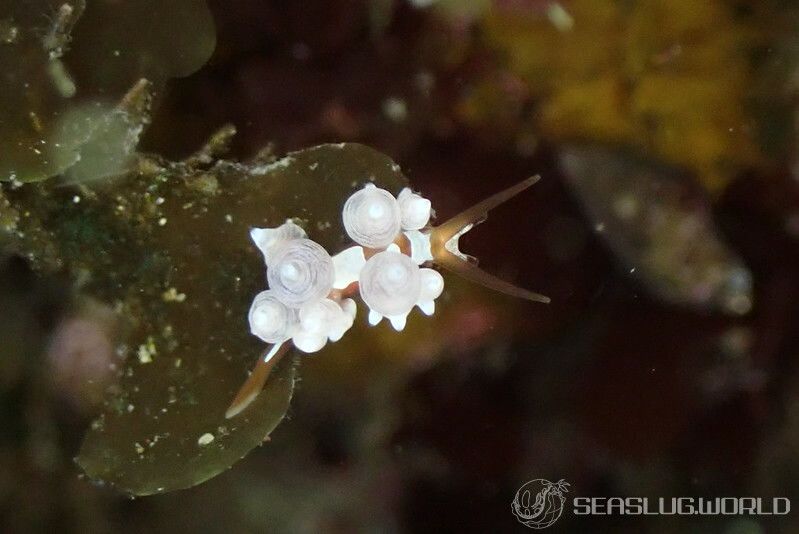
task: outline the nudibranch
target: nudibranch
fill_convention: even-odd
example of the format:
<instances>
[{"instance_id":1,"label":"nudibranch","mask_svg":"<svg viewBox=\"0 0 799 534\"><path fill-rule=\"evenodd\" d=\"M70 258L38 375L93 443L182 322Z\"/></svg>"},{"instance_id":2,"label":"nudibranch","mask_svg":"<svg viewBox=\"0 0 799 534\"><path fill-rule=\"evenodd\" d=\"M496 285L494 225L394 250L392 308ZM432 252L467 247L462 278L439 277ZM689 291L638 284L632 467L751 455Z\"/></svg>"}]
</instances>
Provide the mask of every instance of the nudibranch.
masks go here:
<instances>
[{"instance_id":1,"label":"nudibranch","mask_svg":"<svg viewBox=\"0 0 799 534\"><path fill-rule=\"evenodd\" d=\"M427 316L435 313L435 301L444 291L444 278L433 266L440 267L503 294L548 304L548 297L515 286L480 269L475 259L462 253L459 248L459 238L487 218L488 212L533 185L540 177L535 176L483 200L439 226L433 226L430 221L434 214L430 201L406 187L395 197L391 192L369 183L348 198L342 208L342 221L347 235L355 244L332 256L320 245L309 239L302 227L290 220L275 228L253 228L250 233L252 240L264 257L269 288L255 295L248 317L251 333L272 346L265 352L227 410L226 417L231 418L243 411L259 394L274 364L293 346L303 353L319 352L327 343L340 340L354 323L357 305L352 297L359 296L368 308L368 323L374 326L386 318L395 330L402 331L409 315L416 306Z\"/></svg>"}]
</instances>

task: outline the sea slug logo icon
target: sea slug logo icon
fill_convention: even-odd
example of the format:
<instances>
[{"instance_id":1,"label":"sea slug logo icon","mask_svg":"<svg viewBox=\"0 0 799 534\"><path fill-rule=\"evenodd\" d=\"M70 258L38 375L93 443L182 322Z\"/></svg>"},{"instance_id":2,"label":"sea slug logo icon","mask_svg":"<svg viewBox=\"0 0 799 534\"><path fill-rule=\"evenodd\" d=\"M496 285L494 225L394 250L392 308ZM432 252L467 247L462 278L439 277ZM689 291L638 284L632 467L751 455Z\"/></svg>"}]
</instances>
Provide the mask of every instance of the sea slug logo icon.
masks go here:
<instances>
[{"instance_id":1,"label":"sea slug logo icon","mask_svg":"<svg viewBox=\"0 0 799 534\"><path fill-rule=\"evenodd\" d=\"M556 522L561 516L566 499L563 494L568 492L569 484L562 480L555 483L542 479L535 479L524 484L517 492L512 503L512 511L520 523L532 529L544 529Z\"/></svg>"}]
</instances>

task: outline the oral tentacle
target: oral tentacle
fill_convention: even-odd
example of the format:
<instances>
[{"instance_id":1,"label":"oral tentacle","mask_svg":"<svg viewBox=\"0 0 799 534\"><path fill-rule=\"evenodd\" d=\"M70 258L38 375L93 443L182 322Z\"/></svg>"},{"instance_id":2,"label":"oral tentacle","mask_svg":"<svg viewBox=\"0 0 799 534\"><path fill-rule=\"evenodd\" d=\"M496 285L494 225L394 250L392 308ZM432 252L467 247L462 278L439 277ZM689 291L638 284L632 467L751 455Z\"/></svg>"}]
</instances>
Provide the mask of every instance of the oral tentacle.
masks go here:
<instances>
[{"instance_id":1,"label":"oral tentacle","mask_svg":"<svg viewBox=\"0 0 799 534\"><path fill-rule=\"evenodd\" d=\"M506 295L531 301L550 304L551 298L516 286L484 271L478 267L473 263L464 260L445 250L436 257L436 264L468 280L488 288Z\"/></svg>"},{"instance_id":2,"label":"oral tentacle","mask_svg":"<svg viewBox=\"0 0 799 534\"><path fill-rule=\"evenodd\" d=\"M536 175L489 197L462 212L441 225L432 229L430 233L430 249L435 263L460 276L483 286L507 295L535 302L550 303L549 297L518 287L484 271L478 267L476 258L463 253L459 248L459 239L465 234L487 218L489 211L516 196L537 182L541 177Z\"/></svg>"},{"instance_id":3,"label":"oral tentacle","mask_svg":"<svg viewBox=\"0 0 799 534\"><path fill-rule=\"evenodd\" d=\"M442 246L459 233L465 233L464 228L470 225L473 227L486 219L489 211L511 199L530 187L540 179L540 175L536 175L489 197L458 214L441 225L432 229L431 239Z\"/></svg>"}]
</instances>

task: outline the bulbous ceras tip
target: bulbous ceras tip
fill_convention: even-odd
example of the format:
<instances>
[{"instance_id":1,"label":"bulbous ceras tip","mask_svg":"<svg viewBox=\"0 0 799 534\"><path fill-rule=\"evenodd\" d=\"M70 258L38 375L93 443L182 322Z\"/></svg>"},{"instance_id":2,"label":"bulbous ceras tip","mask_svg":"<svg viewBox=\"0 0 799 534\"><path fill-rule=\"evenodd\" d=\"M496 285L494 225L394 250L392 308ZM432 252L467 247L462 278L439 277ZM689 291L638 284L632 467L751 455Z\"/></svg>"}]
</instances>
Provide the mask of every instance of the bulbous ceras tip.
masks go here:
<instances>
[{"instance_id":1,"label":"bulbous ceras tip","mask_svg":"<svg viewBox=\"0 0 799 534\"><path fill-rule=\"evenodd\" d=\"M406 231L419 230L425 227L430 220L432 210L430 201L417 194L412 192L410 188L404 188L396 198L400 207L402 229Z\"/></svg>"},{"instance_id":2,"label":"bulbous ceras tip","mask_svg":"<svg viewBox=\"0 0 799 534\"><path fill-rule=\"evenodd\" d=\"M301 238L277 243L270 252L270 260L267 270L267 278L269 287L277 298L287 306L293 308L300 308L303 304L324 298L328 295L332 287L334 279L334 270L332 258L324 248L315 242L305 238Z\"/></svg>"},{"instance_id":3,"label":"bulbous ceras tip","mask_svg":"<svg viewBox=\"0 0 799 534\"><path fill-rule=\"evenodd\" d=\"M354 242L362 246L372 249L381 249L392 243L401 231L401 213L399 204L392 194L371 184L367 184L364 188L351 195L346 201L342 211L342 219L347 233Z\"/></svg>"},{"instance_id":4,"label":"bulbous ceras tip","mask_svg":"<svg viewBox=\"0 0 799 534\"><path fill-rule=\"evenodd\" d=\"M292 337L298 322L297 311L289 308L275 296L273 291L265 290L256 295L250 308L248 316L249 325L252 333L267 343L280 343Z\"/></svg>"},{"instance_id":5,"label":"bulbous ceras tip","mask_svg":"<svg viewBox=\"0 0 799 534\"><path fill-rule=\"evenodd\" d=\"M359 284L360 294L364 302L370 307L370 322L376 323L384 316L389 317L394 327L399 330L403 328L407 315L418 301L421 293L421 276L419 267L407 256L399 252L395 244L387 250L376 254L367 261L360 274Z\"/></svg>"},{"instance_id":6,"label":"bulbous ceras tip","mask_svg":"<svg viewBox=\"0 0 799 534\"><path fill-rule=\"evenodd\" d=\"M299 226L289 219L279 226L274 228L254 228L250 230L250 235L252 240L262 253L267 267L271 263L273 254L275 250L276 245L283 242L307 237L306 232Z\"/></svg>"},{"instance_id":7,"label":"bulbous ceras tip","mask_svg":"<svg viewBox=\"0 0 799 534\"><path fill-rule=\"evenodd\" d=\"M417 304L422 312L429 316L434 314L435 310L435 305L434 301L442 294L444 287L444 280L441 274L433 269L427 268L420 268L421 286L421 290Z\"/></svg>"},{"instance_id":8,"label":"bulbous ceras tip","mask_svg":"<svg viewBox=\"0 0 799 534\"><path fill-rule=\"evenodd\" d=\"M345 298L341 303L326 298L305 304L299 311L299 328L293 338L294 345L300 350L307 353L316 352L325 346L328 340L334 342L339 340L353 324L356 308L354 301Z\"/></svg>"}]
</instances>

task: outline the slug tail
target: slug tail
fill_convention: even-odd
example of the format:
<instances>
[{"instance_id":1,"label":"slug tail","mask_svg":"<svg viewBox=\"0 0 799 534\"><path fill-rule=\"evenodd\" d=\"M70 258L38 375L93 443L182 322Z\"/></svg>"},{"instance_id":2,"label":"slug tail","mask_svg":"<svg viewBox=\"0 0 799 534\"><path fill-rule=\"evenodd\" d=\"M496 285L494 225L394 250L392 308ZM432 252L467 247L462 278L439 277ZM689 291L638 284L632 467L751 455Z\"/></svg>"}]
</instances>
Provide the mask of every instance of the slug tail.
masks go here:
<instances>
[{"instance_id":1,"label":"slug tail","mask_svg":"<svg viewBox=\"0 0 799 534\"><path fill-rule=\"evenodd\" d=\"M250 375L239 390L225 413L226 420L235 417L243 411L255 400L262 390L273 368L280 359L287 353L289 345L286 342L274 345L269 351L259 358L253 370Z\"/></svg>"},{"instance_id":2,"label":"slug tail","mask_svg":"<svg viewBox=\"0 0 799 534\"><path fill-rule=\"evenodd\" d=\"M474 263L464 260L445 250L435 257L435 263L456 274L468 280L503 294L514 297L547 304L552 301L549 297L518 287L482 270Z\"/></svg>"}]
</instances>

